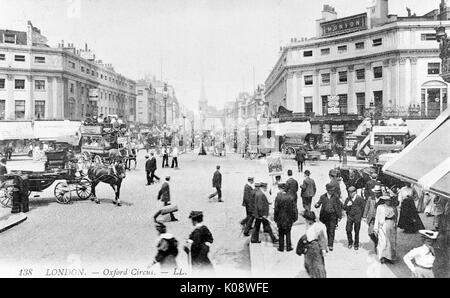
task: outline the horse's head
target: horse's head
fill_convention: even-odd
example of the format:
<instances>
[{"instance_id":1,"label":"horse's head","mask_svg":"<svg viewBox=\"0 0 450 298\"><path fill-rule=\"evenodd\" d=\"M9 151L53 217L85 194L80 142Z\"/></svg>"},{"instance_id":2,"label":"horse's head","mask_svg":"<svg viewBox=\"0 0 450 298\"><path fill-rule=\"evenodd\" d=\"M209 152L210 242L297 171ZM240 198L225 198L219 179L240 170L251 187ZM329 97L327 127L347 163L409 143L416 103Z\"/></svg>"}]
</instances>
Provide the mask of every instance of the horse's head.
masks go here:
<instances>
[{"instance_id":1,"label":"horse's head","mask_svg":"<svg viewBox=\"0 0 450 298\"><path fill-rule=\"evenodd\" d=\"M125 164L121 161L119 161L114 164L115 175L116 174L118 178L124 179L126 176L126 169Z\"/></svg>"}]
</instances>

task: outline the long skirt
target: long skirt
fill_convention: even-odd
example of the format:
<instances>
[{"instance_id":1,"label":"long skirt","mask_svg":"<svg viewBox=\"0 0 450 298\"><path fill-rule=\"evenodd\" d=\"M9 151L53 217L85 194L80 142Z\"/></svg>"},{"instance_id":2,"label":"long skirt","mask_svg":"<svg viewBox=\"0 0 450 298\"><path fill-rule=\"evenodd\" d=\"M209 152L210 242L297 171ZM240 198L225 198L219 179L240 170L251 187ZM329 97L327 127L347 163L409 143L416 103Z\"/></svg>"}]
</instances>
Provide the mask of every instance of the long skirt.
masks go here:
<instances>
[{"instance_id":1,"label":"long skirt","mask_svg":"<svg viewBox=\"0 0 450 298\"><path fill-rule=\"evenodd\" d=\"M378 245L377 247L378 257L380 260L383 258L393 261L396 259L396 247L397 233L396 224L394 220L386 220L384 224L378 232Z\"/></svg>"},{"instance_id":2,"label":"long skirt","mask_svg":"<svg viewBox=\"0 0 450 298\"><path fill-rule=\"evenodd\" d=\"M400 215L398 225L398 227L405 230L405 232L414 233L420 230L425 228L420 218L413 200L411 199L405 199L402 203L400 211Z\"/></svg>"},{"instance_id":3,"label":"long skirt","mask_svg":"<svg viewBox=\"0 0 450 298\"><path fill-rule=\"evenodd\" d=\"M326 273L325 269L324 258L318 242L314 241L307 244L307 248L304 259L305 261L305 268L307 272L311 278L326 278Z\"/></svg>"}]
</instances>

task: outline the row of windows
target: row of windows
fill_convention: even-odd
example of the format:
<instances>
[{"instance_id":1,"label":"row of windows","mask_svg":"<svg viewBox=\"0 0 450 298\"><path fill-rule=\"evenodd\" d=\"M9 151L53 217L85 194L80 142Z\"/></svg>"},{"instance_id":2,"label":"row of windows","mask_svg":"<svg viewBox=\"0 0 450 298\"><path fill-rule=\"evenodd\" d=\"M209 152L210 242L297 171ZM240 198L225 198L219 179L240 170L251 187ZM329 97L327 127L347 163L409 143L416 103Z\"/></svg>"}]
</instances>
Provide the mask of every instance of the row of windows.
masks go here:
<instances>
[{"instance_id":1,"label":"row of windows","mask_svg":"<svg viewBox=\"0 0 450 298\"><path fill-rule=\"evenodd\" d=\"M95 71L88 68L83 67L85 66L80 66L80 71L89 75L95 76L98 78L103 79L106 81L112 82L117 84L121 86L126 86L128 85L124 81L117 79L113 78L113 77L102 74L99 75L99 73ZM72 61L68 61L69 67L73 68L71 69L76 69L76 64ZM129 88L131 88L134 86L130 85Z\"/></svg>"},{"instance_id":2,"label":"row of windows","mask_svg":"<svg viewBox=\"0 0 450 298\"><path fill-rule=\"evenodd\" d=\"M382 38L372 39L372 46L375 47L381 46L383 43ZM337 49L339 54L345 53L349 50L347 45L341 45L337 47ZM358 42L356 43L355 44L355 49L357 50L361 50L365 48L365 42ZM322 56L324 55L328 55L332 52L330 48L321 48L320 51ZM306 57L311 57L313 56L313 52L312 50L308 50L303 52L303 56Z\"/></svg>"},{"instance_id":3,"label":"row of windows","mask_svg":"<svg viewBox=\"0 0 450 298\"><path fill-rule=\"evenodd\" d=\"M35 90L38 91L45 91L46 80L35 80ZM18 79L14 80L14 88L17 90L21 90L25 89L25 80L21 79ZM5 79L0 79L0 89L4 89L5 87Z\"/></svg>"},{"instance_id":4,"label":"row of windows","mask_svg":"<svg viewBox=\"0 0 450 298\"><path fill-rule=\"evenodd\" d=\"M440 74L440 63L428 63L428 75L436 75ZM383 66L373 67L373 75L374 79L379 79L383 77ZM346 83L348 80L348 71L339 71L338 74L338 79L340 83ZM356 76L356 80L360 81L361 80L365 80L365 68L355 69ZM330 73L322 73L321 76L321 84L330 84L330 77L331 77ZM304 86L313 86L313 75L304 75Z\"/></svg>"},{"instance_id":5,"label":"row of windows","mask_svg":"<svg viewBox=\"0 0 450 298\"><path fill-rule=\"evenodd\" d=\"M41 56L35 56L34 58L34 62L37 63L42 64L46 62L46 61L45 57ZM26 60L26 59L25 55L14 55L14 61L21 62L25 62ZM0 61L5 61L6 59L6 55L3 53L1 53L0 56Z\"/></svg>"},{"instance_id":6,"label":"row of windows","mask_svg":"<svg viewBox=\"0 0 450 298\"><path fill-rule=\"evenodd\" d=\"M25 100L15 100L15 119L24 119L25 117L26 106L25 105ZM45 101L37 100L35 102L35 106L34 113L35 119L38 119L45 118ZM4 120L5 118L6 101L4 100L0 100L0 120Z\"/></svg>"}]
</instances>

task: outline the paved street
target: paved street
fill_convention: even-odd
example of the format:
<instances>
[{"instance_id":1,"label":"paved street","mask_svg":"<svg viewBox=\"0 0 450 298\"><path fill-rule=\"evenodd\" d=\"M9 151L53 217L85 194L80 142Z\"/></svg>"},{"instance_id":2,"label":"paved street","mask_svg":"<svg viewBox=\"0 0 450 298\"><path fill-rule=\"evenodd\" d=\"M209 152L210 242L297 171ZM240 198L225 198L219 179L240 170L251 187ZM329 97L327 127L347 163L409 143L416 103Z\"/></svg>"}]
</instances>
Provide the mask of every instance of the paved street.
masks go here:
<instances>
[{"instance_id":1,"label":"paved street","mask_svg":"<svg viewBox=\"0 0 450 298\"><path fill-rule=\"evenodd\" d=\"M126 268L132 266L145 269L155 254L156 232L151 218L161 205L155 198L161 184L145 186L145 177L143 169L145 152L140 151L138 168L128 173L122 187L122 207L116 207L112 204L113 192L108 185L99 185L97 193L102 202L99 206L90 201L75 201L69 205L60 205L53 199L53 186L36 198L32 193L28 220L12 229L0 234L0 274L17 275L20 269L29 268L32 263L37 275L44 275L47 269L79 266L86 269L86 275L103 274L104 269ZM172 176L171 189L173 201L178 205L180 210L176 215L181 221L167 224L169 232L173 233L182 245L192 229L188 215L191 210L202 210L205 214L205 223L210 229L215 239L210 255L220 276L247 277L252 276L250 264L249 238L242 237L238 222L244 217L244 211L241 206L243 186L248 176L255 176L256 181L271 181L264 175L267 171L264 160L243 160L239 155L230 154L226 157L199 156L195 154L190 153L179 156L180 169L158 169L157 175L163 179L167 175ZM346 273L350 276L355 276L355 272L365 272L374 259L368 253L372 248L366 235L365 225L361 230L362 248L357 254L345 248L344 220L338 229L336 250L327 256L327 262L331 276L342 276ZM283 273L288 276L302 276L303 260L292 252L286 258L280 254L270 245L261 244L256 250L256 255L266 259L263 272L278 262ZM223 197L226 203L208 202L207 195L212 192L210 179L217 163L222 166L223 180ZM323 190L329 169L337 165L337 161L325 161L307 164L318 184L319 192ZM42 163L24 160L9 162L9 169L22 169L41 170ZM381 270L383 277L408 276L406 270L399 265L389 269L385 268ZM305 229L301 220L293 231L293 237L296 241ZM180 265L187 270L185 254L180 250L179 259ZM290 160L284 160L285 171L290 168L295 169L294 162ZM253 276L257 266L261 266L261 260L253 258L254 267ZM405 241L405 237L399 232L399 243ZM413 243L418 243L417 237L413 236ZM158 157L158 168L162 160ZM409 249L409 243L403 250ZM406 241L411 242L410 236Z\"/></svg>"}]
</instances>

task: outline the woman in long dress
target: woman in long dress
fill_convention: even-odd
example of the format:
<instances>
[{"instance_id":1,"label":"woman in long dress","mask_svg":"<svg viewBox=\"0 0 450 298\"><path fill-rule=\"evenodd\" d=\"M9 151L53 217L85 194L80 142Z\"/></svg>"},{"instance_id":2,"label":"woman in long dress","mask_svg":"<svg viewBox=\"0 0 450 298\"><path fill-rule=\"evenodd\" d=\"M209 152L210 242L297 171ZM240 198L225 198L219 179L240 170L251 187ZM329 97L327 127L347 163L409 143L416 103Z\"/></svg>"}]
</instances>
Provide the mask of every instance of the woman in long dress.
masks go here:
<instances>
[{"instance_id":1,"label":"woman in long dress","mask_svg":"<svg viewBox=\"0 0 450 298\"><path fill-rule=\"evenodd\" d=\"M398 227L404 230L405 233L416 233L417 231L425 229L425 228L419 216L413 197L409 194L403 201L401 205L399 219L398 223Z\"/></svg>"},{"instance_id":2,"label":"woman in long dress","mask_svg":"<svg viewBox=\"0 0 450 298\"><path fill-rule=\"evenodd\" d=\"M327 243L327 238L325 230L325 226L321 223L316 222L316 217L314 212L310 211L305 211L303 215L305 219L306 223L306 232L304 237L303 235L304 244L306 248L304 260L305 260L305 268L308 274L312 278L326 278L326 273L324 259L324 254L328 252Z\"/></svg>"},{"instance_id":3,"label":"woman in long dress","mask_svg":"<svg viewBox=\"0 0 450 298\"><path fill-rule=\"evenodd\" d=\"M374 231L378 236L377 254L380 261L382 263L395 261L396 257L397 224L397 218L398 214L397 209L393 205L392 198L388 196L381 196L380 199L380 204L377 208L374 226Z\"/></svg>"}]
</instances>

